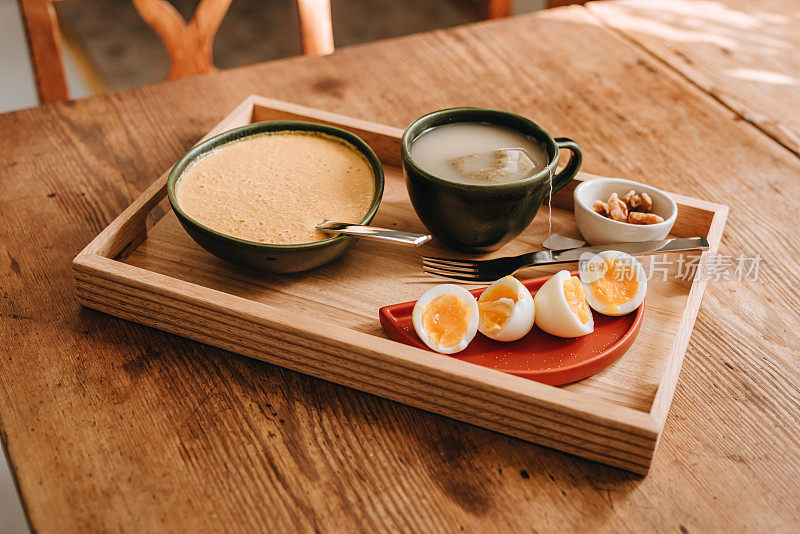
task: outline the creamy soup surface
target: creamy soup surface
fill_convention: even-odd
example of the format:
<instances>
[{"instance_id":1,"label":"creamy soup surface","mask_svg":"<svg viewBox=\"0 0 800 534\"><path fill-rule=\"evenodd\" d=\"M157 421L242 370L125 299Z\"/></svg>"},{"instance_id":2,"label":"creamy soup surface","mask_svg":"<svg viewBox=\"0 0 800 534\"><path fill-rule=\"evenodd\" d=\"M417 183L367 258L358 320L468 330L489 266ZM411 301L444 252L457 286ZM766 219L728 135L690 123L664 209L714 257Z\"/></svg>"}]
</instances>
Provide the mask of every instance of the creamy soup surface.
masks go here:
<instances>
[{"instance_id":1,"label":"creamy soup surface","mask_svg":"<svg viewBox=\"0 0 800 534\"><path fill-rule=\"evenodd\" d=\"M410 146L410 156L419 167L436 177L462 183L490 185L494 183L506 183L520 180L533 175L544 169L549 161L543 145L534 139L512 129L487 123L473 122L461 122L434 127L422 133Z\"/></svg>"},{"instance_id":2,"label":"creamy soup surface","mask_svg":"<svg viewBox=\"0 0 800 534\"><path fill-rule=\"evenodd\" d=\"M176 199L179 206L189 216L207 227L231 236L255 242L278 244L297 244L323 240L332 236L314 227L325 219L357 223L368 213L374 194L374 180L372 168L366 158L355 147L335 137L311 132L273 132L244 138L219 147L186 169L177 184Z\"/></svg>"}]
</instances>

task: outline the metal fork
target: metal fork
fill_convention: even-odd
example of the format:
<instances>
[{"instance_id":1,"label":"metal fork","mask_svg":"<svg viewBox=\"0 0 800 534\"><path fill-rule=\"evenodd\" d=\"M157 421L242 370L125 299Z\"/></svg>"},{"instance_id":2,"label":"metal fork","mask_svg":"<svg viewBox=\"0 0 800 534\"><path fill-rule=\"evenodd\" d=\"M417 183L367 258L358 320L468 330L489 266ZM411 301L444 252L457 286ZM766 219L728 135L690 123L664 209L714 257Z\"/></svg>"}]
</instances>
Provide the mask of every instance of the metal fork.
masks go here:
<instances>
[{"instance_id":1,"label":"metal fork","mask_svg":"<svg viewBox=\"0 0 800 534\"><path fill-rule=\"evenodd\" d=\"M706 236L692 238L675 238L657 241L622 243L557 250L545 250L489 260L465 260L423 256L423 268L424 272L458 280L473 281L492 281L511 274L524 267L542 265L576 262L586 253L595 254L603 251L614 250L623 252L636 256L687 251L707 250L709 246Z\"/></svg>"}]
</instances>

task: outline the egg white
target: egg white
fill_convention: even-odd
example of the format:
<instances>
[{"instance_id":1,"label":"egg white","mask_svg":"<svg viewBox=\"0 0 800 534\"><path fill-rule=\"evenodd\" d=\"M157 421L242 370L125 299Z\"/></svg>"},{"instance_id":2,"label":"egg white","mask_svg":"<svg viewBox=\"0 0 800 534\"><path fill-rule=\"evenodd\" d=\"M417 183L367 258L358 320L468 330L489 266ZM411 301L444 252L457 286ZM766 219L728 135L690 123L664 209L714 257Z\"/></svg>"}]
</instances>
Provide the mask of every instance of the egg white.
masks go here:
<instances>
[{"instance_id":1,"label":"egg white","mask_svg":"<svg viewBox=\"0 0 800 534\"><path fill-rule=\"evenodd\" d=\"M529 290L517 279L509 275L494 282L483 292L481 297L497 286L506 286L513 290L517 296L516 303L510 299L500 298L499 302L506 302L512 306L512 311L507 321L499 331L494 332L485 327L482 321L479 321L478 329L481 333L494 340L506 342L518 340L527 334L533 326L536 308ZM482 300L479 296L478 303Z\"/></svg>"},{"instance_id":2,"label":"egg white","mask_svg":"<svg viewBox=\"0 0 800 534\"><path fill-rule=\"evenodd\" d=\"M412 320L415 331L422 341L433 350L445 354L452 354L464 350L476 335L479 321L479 312L476 300L472 294L463 287L453 284L442 284L434 287L425 292L417 301L412 312ZM435 299L444 295L452 295L458 298L471 312L466 332L459 342L449 347L440 347L430 340L423 323L423 315L428 305Z\"/></svg>"},{"instance_id":3,"label":"egg white","mask_svg":"<svg viewBox=\"0 0 800 534\"><path fill-rule=\"evenodd\" d=\"M569 306L563 288L564 282L572 276L566 269L558 272L543 284L533 297L536 309L535 324L544 331L556 336L568 338L583 336L594 331L594 322L591 316L587 322L583 323L577 315Z\"/></svg>"},{"instance_id":4,"label":"egg white","mask_svg":"<svg viewBox=\"0 0 800 534\"><path fill-rule=\"evenodd\" d=\"M618 251L605 251L597 254L587 261L580 264L580 276L589 306L599 313L611 316L619 316L627 314L637 309L644 300L647 289L647 279L644 269L639 261L629 254ZM616 305L609 305L599 301L592 290L592 286L604 275L607 261L613 259L631 266L631 275L638 280L638 289L633 298L624 303Z\"/></svg>"}]
</instances>

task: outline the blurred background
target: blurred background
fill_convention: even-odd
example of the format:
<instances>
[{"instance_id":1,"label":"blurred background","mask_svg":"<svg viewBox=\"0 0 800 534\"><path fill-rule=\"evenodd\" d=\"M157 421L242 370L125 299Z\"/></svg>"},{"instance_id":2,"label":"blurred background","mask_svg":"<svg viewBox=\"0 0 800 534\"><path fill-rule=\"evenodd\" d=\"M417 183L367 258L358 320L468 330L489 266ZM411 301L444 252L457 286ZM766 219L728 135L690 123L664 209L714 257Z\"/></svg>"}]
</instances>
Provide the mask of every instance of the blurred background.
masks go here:
<instances>
[{"instance_id":1,"label":"blurred background","mask_svg":"<svg viewBox=\"0 0 800 534\"><path fill-rule=\"evenodd\" d=\"M71 98L80 98L94 93L128 88L165 80L169 69L169 60L162 42L135 10L130 0L69 0L55 3L59 27L63 41L63 57ZM333 0L331 4L334 39L337 48L354 44L483 20L487 17L486 0ZM302 54L295 0L234 0L219 29L214 45L214 60L217 67L224 69ZM16 0L0 0L0 112L38 105L35 84L20 11ZM514 0L512 13L535 11L545 6L545 0ZM192 15L199 0L169 0L187 21Z\"/></svg>"}]
</instances>

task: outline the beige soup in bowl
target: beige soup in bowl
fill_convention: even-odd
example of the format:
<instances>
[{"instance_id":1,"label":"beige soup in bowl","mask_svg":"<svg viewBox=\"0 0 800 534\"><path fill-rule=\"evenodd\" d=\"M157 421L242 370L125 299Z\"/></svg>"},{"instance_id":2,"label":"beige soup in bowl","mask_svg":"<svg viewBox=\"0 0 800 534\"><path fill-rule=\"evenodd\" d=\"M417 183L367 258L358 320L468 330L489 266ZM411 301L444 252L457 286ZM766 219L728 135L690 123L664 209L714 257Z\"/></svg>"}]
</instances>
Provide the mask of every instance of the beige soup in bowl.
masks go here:
<instances>
[{"instance_id":1,"label":"beige soup in bowl","mask_svg":"<svg viewBox=\"0 0 800 534\"><path fill-rule=\"evenodd\" d=\"M372 167L364 155L352 145L334 136L308 131L275 131L246 137L216 148L187 168L176 185L175 195L178 205L190 217L209 228L227 235L252 242L275 244L302 244L329 239L330 235L314 228L325 219L340 221L359 221L368 213L373 202L375 183Z\"/></svg>"}]
</instances>

